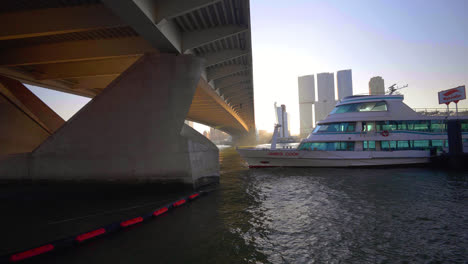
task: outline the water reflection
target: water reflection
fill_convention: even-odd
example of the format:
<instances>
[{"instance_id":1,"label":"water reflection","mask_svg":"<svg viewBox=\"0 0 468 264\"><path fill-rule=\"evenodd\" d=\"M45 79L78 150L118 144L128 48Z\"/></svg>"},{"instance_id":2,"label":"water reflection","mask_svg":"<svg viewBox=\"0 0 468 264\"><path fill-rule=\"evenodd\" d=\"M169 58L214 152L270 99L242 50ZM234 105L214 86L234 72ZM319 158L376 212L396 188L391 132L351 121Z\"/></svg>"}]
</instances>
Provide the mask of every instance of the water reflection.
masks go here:
<instances>
[{"instance_id":1,"label":"water reflection","mask_svg":"<svg viewBox=\"0 0 468 264\"><path fill-rule=\"evenodd\" d=\"M247 245L252 245L272 263L382 263L405 262L412 263L437 262L464 263L466 259L468 241L467 222L468 216L466 179L461 174L430 170L421 168L377 169L356 169L272 168L266 169L242 170L232 175L233 179L223 174L222 187L224 197L240 197L242 206L238 207L224 208L223 216L230 216L237 220L228 223L232 232L241 236ZM459 180L453 182L453 177Z\"/></svg>"},{"instance_id":2,"label":"water reflection","mask_svg":"<svg viewBox=\"0 0 468 264\"><path fill-rule=\"evenodd\" d=\"M221 170L220 184L214 187L212 193L154 220L124 232L117 233L78 247L37 258L34 262L43 263L275 263L468 263L468 188L466 174L431 170L423 168L375 169L288 168L249 169L232 147L220 150Z\"/></svg>"},{"instance_id":3,"label":"water reflection","mask_svg":"<svg viewBox=\"0 0 468 264\"><path fill-rule=\"evenodd\" d=\"M332 189L322 184L319 177L307 177L291 175L292 171L281 169L270 169L268 170L254 170L249 174L252 178L246 192L260 205L248 207L249 211L252 215L251 223L253 227L244 237L255 241L258 249L268 256L268 260L273 263L293 262L298 263L322 263L350 259L354 241L345 238L354 230L358 230L362 224L362 215L353 213L347 204L338 202L350 200L345 192ZM353 206L360 206L361 211L373 211L373 205L362 200Z\"/></svg>"}]
</instances>

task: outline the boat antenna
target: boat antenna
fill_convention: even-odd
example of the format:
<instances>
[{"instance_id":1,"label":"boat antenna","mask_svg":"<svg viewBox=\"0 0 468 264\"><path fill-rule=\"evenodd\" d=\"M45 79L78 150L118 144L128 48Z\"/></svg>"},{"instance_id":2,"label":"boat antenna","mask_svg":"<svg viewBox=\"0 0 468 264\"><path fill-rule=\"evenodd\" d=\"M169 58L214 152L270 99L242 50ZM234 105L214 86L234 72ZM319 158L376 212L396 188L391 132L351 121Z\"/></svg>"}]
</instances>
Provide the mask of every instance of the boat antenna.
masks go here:
<instances>
[{"instance_id":1,"label":"boat antenna","mask_svg":"<svg viewBox=\"0 0 468 264\"><path fill-rule=\"evenodd\" d=\"M397 84L394 84L387 88L388 90L388 95L394 95L392 94L399 95L400 93L396 91L406 88L407 86L408 88L408 84L404 85L400 87L396 87Z\"/></svg>"}]
</instances>

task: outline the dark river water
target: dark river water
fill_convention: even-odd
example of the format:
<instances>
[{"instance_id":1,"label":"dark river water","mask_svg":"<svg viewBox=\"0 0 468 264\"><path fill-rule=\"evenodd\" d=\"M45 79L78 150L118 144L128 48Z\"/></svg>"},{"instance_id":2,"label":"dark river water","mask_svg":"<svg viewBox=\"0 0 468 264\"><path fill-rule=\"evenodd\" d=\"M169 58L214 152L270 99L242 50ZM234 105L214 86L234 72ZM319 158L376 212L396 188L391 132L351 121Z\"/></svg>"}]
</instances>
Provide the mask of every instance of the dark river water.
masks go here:
<instances>
[{"instance_id":1,"label":"dark river water","mask_svg":"<svg viewBox=\"0 0 468 264\"><path fill-rule=\"evenodd\" d=\"M468 263L468 187L467 174L432 170L424 168L351 169L275 168L250 170L231 147L221 150L221 183L209 194L160 218L130 230L116 234L80 247L59 252L40 260L46 263Z\"/></svg>"},{"instance_id":2,"label":"dark river water","mask_svg":"<svg viewBox=\"0 0 468 264\"><path fill-rule=\"evenodd\" d=\"M223 163L223 175L218 193L221 199L219 213L230 232L239 236L254 252L252 260L275 263L459 263L466 263L468 259L468 186L466 173L451 173L420 168L370 169L345 169L281 168L243 170L239 168L238 156L233 155L232 150L226 150L222 153Z\"/></svg>"}]
</instances>

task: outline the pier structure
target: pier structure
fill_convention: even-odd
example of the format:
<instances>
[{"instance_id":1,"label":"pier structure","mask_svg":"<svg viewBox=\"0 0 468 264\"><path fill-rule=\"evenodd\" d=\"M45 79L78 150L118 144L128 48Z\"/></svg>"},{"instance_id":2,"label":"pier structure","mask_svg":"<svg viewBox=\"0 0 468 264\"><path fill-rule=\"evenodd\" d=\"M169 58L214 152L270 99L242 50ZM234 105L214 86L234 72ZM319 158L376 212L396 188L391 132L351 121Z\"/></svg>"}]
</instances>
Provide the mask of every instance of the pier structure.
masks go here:
<instances>
[{"instance_id":1,"label":"pier structure","mask_svg":"<svg viewBox=\"0 0 468 264\"><path fill-rule=\"evenodd\" d=\"M0 103L1 113L0 126L2 133L0 140L0 179L130 181L154 181L183 183L197 186L217 180L219 173L218 151L215 145L183 122L189 120L211 126L230 134L234 140L245 141L254 135L255 127L254 115L249 0L88 0L58 1L52 0L27 2L6 0L0 8ZM26 88L24 83L64 92L93 98L87 105L66 122Z\"/></svg>"}]
</instances>

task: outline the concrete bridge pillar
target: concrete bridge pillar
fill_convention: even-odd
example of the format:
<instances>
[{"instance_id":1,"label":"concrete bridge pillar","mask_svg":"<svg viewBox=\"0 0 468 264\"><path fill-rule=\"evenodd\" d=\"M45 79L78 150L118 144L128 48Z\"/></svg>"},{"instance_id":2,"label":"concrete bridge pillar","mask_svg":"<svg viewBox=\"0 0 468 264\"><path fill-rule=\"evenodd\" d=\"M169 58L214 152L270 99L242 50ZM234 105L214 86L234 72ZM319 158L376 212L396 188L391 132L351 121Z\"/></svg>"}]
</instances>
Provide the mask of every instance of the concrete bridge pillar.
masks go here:
<instances>
[{"instance_id":1,"label":"concrete bridge pillar","mask_svg":"<svg viewBox=\"0 0 468 264\"><path fill-rule=\"evenodd\" d=\"M167 54L146 54L123 73L57 131L32 152L26 155L24 165L29 169L18 174L18 170L10 170L7 160L0 164L0 172L12 178L71 180L122 181L147 181L169 183L182 183L196 186L219 180L219 166L218 149L214 144L184 123L185 118L189 110L200 77L203 64L202 59L187 55L179 56ZM17 165L21 163L16 156L11 162Z\"/></svg>"}]
</instances>

